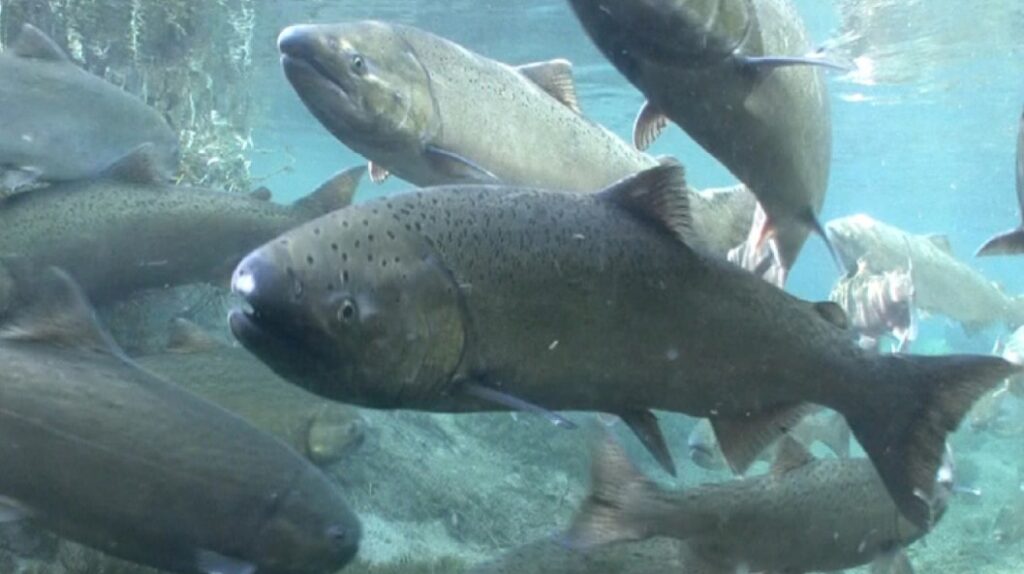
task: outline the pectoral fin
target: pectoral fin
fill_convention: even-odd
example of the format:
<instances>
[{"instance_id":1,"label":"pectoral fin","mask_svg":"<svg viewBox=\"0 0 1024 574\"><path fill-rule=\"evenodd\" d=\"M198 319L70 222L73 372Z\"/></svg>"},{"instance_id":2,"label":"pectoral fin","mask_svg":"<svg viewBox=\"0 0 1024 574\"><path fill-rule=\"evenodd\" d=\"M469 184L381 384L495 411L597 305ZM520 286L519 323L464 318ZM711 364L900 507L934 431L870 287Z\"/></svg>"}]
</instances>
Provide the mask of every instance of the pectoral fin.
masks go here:
<instances>
[{"instance_id":1,"label":"pectoral fin","mask_svg":"<svg viewBox=\"0 0 1024 574\"><path fill-rule=\"evenodd\" d=\"M0 199L24 189L35 186L41 176L41 172L38 169L30 167L19 167L15 168L10 168L0 169Z\"/></svg>"},{"instance_id":2,"label":"pectoral fin","mask_svg":"<svg viewBox=\"0 0 1024 574\"><path fill-rule=\"evenodd\" d=\"M853 70L849 65L838 62L817 54L812 54L804 56L743 56L739 58L738 62L742 67L760 72L764 72L784 67L803 66L814 66L844 72L849 72Z\"/></svg>"},{"instance_id":3,"label":"pectoral fin","mask_svg":"<svg viewBox=\"0 0 1024 574\"><path fill-rule=\"evenodd\" d=\"M515 411L521 411L535 414L544 418L557 427L571 429L577 428L576 424L555 412L495 389L475 383L467 383L462 384L463 391L469 396L509 408Z\"/></svg>"},{"instance_id":4,"label":"pectoral fin","mask_svg":"<svg viewBox=\"0 0 1024 574\"><path fill-rule=\"evenodd\" d=\"M672 476L676 475L675 464L663 434L658 423L657 417L650 410L629 410L619 412L619 416L634 433L663 469Z\"/></svg>"},{"instance_id":5,"label":"pectoral fin","mask_svg":"<svg viewBox=\"0 0 1024 574\"><path fill-rule=\"evenodd\" d=\"M885 554L871 563L870 570L870 574L913 574L914 570L904 549L900 548L898 550Z\"/></svg>"},{"instance_id":6,"label":"pectoral fin","mask_svg":"<svg viewBox=\"0 0 1024 574\"><path fill-rule=\"evenodd\" d=\"M633 131L633 142L636 149L643 151L649 148L652 143L657 139L666 127L668 122L667 116L656 106L648 101L641 108L634 122Z\"/></svg>"},{"instance_id":7,"label":"pectoral fin","mask_svg":"<svg viewBox=\"0 0 1024 574\"><path fill-rule=\"evenodd\" d=\"M427 158L437 170L459 181L487 183L496 183L500 181L498 177L488 170L469 159L456 153L431 145L426 147L425 154Z\"/></svg>"},{"instance_id":8,"label":"pectoral fin","mask_svg":"<svg viewBox=\"0 0 1024 574\"><path fill-rule=\"evenodd\" d=\"M778 406L758 412L751 412L746 415L720 416L709 417L721 450L731 469L738 474L743 474L766 447L796 426L804 416L817 408L805 402Z\"/></svg>"}]
</instances>

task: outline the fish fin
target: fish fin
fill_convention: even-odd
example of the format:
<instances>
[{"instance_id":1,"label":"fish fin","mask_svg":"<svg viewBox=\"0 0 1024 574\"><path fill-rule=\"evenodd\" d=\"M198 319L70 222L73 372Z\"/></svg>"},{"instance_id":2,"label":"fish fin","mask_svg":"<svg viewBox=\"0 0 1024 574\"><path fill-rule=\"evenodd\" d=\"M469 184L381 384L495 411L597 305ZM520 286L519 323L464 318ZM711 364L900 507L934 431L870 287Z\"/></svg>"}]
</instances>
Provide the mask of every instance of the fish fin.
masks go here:
<instances>
[{"instance_id":1,"label":"fish fin","mask_svg":"<svg viewBox=\"0 0 1024 574\"><path fill-rule=\"evenodd\" d=\"M850 325L849 319L846 313L840 305L832 301L820 301L812 304L812 307L817 314L825 320L841 330L845 330L849 329Z\"/></svg>"},{"instance_id":2,"label":"fish fin","mask_svg":"<svg viewBox=\"0 0 1024 574\"><path fill-rule=\"evenodd\" d=\"M785 67L802 66L819 67L839 71L848 72L852 70L849 66L821 56L818 52L803 56L740 56L738 62L742 67L762 73Z\"/></svg>"},{"instance_id":3,"label":"fish fin","mask_svg":"<svg viewBox=\"0 0 1024 574\"><path fill-rule=\"evenodd\" d=\"M54 62L61 62L70 63L70 59L57 43L39 29L29 24L24 24L17 39L11 47L12 53L17 57L44 60Z\"/></svg>"},{"instance_id":4,"label":"fish fin","mask_svg":"<svg viewBox=\"0 0 1024 574\"><path fill-rule=\"evenodd\" d=\"M936 496L936 476L943 462L946 439L960 424L975 402L1004 379L1020 371L1022 367L999 358L979 355L919 356L894 354L890 355L866 355L867 363L852 371L847 383L859 391L859 401L842 410L852 432L872 462L896 505L907 519L926 531L934 523L933 506Z\"/></svg>"},{"instance_id":5,"label":"fish fin","mask_svg":"<svg viewBox=\"0 0 1024 574\"><path fill-rule=\"evenodd\" d=\"M360 165L346 169L335 174L311 193L304 197L299 199L293 204L294 208L316 216L321 215L349 206L352 202L361 179L367 170L366 166Z\"/></svg>"},{"instance_id":6,"label":"fish fin","mask_svg":"<svg viewBox=\"0 0 1024 574\"><path fill-rule=\"evenodd\" d=\"M382 184L389 178L390 172L380 164L370 161L368 164L369 173L371 182L375 184Z\"/></svg>"},{"instance_id":7,"label":"fish fin","mask_svg":"<svg viewBox=\"0 0 1024 574\"><path fill-rule=\"evenodd\" d=\"M729 564L720 564L712 562L707 559L691 545L689 541L683 541L679 548L679 562L681 566L678 572L689 574L749 574L749 569L740 566Z\"/></svg>"},{"instance_id":8,"label":"fish fin","mask_svg":"<svg viewBox=\"0 0 1024 574\"><path fill-rule=\"evenodd\" d=\"M633 130L633 143L636 149L643 151L647 150L666 128L668 123L668 117L656 106L647 100L641 107L634 121Z\"/></svg>"},{"instance_id":9,"label":"fish fin","mask_svg":"<svg viewBox=\"0 0 1024 574\"><path fill-rule=\"evenodd\" d=\"M930 242L930 243L944 252L950 255L954 255L951 241L948 235L937 233L935 234L928 234L923 237ZM909 253L909 246L908 251Z\"/></svg>"},{"instance_id":10,"label":"fish fin","mask_svg":"<svg viewBox=\"0 0 1024 574\"><path fill-rule=\"evenodd\" d=\"M598 197L621 207L645 220L657 223L660 227L673 234L683 243L693 247L700 247L700 242L693 228L684 169L676 160L668 159L662 164L623 178L598 193Z\"/></svg>"},{"instance_id":11,"label":"fish fin","mask_svg":"<svg viewBox=\"0 0 1024 574\"><path fill-rule=\"evenodd\" d=\"M805 445L791 436L787 435L780 440L775 459L772 464L771 471L775 476L782 476L791 471L813 462L815 458Z\"/></svg>"},{"instance_id":12,"label":"fish fin","mask_svg":"<svg viewBox=\"0 0 1024 574\"><path fill-rule=\"evenodd\" d=\"M20 521L31 517L33 513L30 509L15 499L4 496L0 496L0 523L7 523Z\"/></svg>"},{"instance_id":13,"label":"fish fin","mask_svg":"<svg viewBox=\"0 0 1024 574\"><path fill-rule=\"evenodd\" d=\"M254 574L256 571L256 565L239 559L228 557L213 551L207 550L198 550L196 558L196 568L200 571L206 574Z\"/></svg>"},{"instance_id":14,"label":"fish fin","mask_svg":"<svg viewBox=\"0 0 1024 574\"><path fill-rule=\"evenodd\" d=\"M573 76L571 62L565 59L555 59L549 61L532 63L518 66L515 69L551 96L577 114L583 115L579 104Z\"/></svg>"},{"instance_id":15,"label":"fish fin","mask_svg":"<svg viewBox=\"0 0 1024 574\"><path fill-rule=\"evenodd\" d=\"M817 439L828 447L838 458L845 459L850 457L850 446L851 432L848 424L843 416L837 412L827 413L823 431Z\"/></svg>"},{"instance_id":16,"label":"fish fin","mask_svg":"<svg viewBox=\"0 0 1024 574\"><path fill-rule=\"evenodd\" d=\"M496 183L500 182L499 178L491 172L473 161L458 154L429 144L425 151L426 155L437 169L454 178L464 181L486 183Z\"/></svg>"},{"instance_id":17,"label":"fish fin","mask_svg":"<svg viewBox=\"0 0 1024 574\"><path fill-rule=\"evenodd\" d=\"M676 476L676 466L655 414L648 410L630 410L618 412L619 416L634 433L640 441L664 470L672 476Z\"/></svg>"},{"instance_id":18,"label":"fish fin","mask_svg":"<svg viewBox=\"0 0 1024 574\"><path fill-rule=\"evenodd\" d=\"M570 548L585 549L617 542L642 540L650 536L646 521L640 516L635 516L634 509L656 495L659 488L632 464L623 448L606 430L602 438L592 447L590 491L579 507L564 538Z\"/></svg>"},{"instance_id":19,"label":"fish fin","mask_svg":"<svg viewBox=\"0 0 1024 574\"><path fill-rule=\"evenodd\" d=\"M10 261L5 261L15 278L17 296L25 304L0 326L0 340L44 343L66 347L89 349L124 358L125 354L100 324L93 309L75 281L65 272L55 267L49 267L41 271L34 270L27 264L11 265Z\"/></svg>"},{"instance_id":20,"label":"fish fin","mask_svg":"<svg viewBox=\"0 0 1024 574\"><path fill-rule=\"evenodd\" d=\"M111 164L100 173L99 178L138 184L156 184L167 183L168 177L158 168L158 161L154 144L148 142L139 145Z\"/></svg>"},{"instance_id":21,"label":"fish fin","mask_svg":"<svg viewBox=\"0 0 1024 574\"><path fill-rule=\"evenodd\" d=\"M35 186L40 179L41 175L41 171L33 167L22 166L22 167L4 169L0 171L0 198L10 195L14 192L18 192L26 188Z\"/></svg>"},{"instance_id":22,"label":"fish fin","mask_svg":"<svg viewBox=\"0 0 1024 574\"><path fill-rule=\"evenodd\" d=\"M850 271L847 267L842 258L839 251L817 216L809 206L801 218L804 224L824 241L827 248L838 270L841 277L847 276ZM793 262L789 262L785 267L789 268Z\"/></svg>"},{"instance_id":23,"label":"fish fin","mask_svg":"<svg viewBox=\"0 0 1024 574\"><path fill-rule=\"evenodd\" d=\"M895 550L884 554L875 559L871 564L869 570L870 574L914 574L914 570L911 564L904 548L899 548Z\"/></svg>"},{"instance_id":24,"label":"fish fin","mask_svg":"<svg viewBox=\"0 0 1024 574\"><path fill-rule=\"evenodd\" d=\"M1010 231L1002 233L993 237L980 247L976 254L979 257L998 255L1019 255L1024 254L1024 226Z\"/></svg>"},{"instance_id":25,"label":"fish fin","mask_svg":"<svg viewBox=\"0 0 1024 574\"><path fill-rule=\"evenodd\" d=\"M569 429L576 429L577 425L559 414L509 394L475 383L466 382L462 384L462 389L466 394L475 398L503 406L514 410L527 412L541 416L557 427Z\"/></svg>"},{"instance_id":26,"label":"fish fin","mask_svg":"<svg viewBox=\"0 0 1024 574\"><path fill-rule=\"evenodd\" d=\"M255 200L262 201L270 201L272 198L272 193L270 189L264 186L262 186L254 190L249 193L249 197Z\"/></svg>"},{"instance_id":27,"label":"fish fin","mask_svg":"<svg viewBox=\"0 0 1024 574\"><path fill-rule=\"evenodd\" d=\"M166 350L171 353L182 354L200 353L226 347L223 343L218 340L211 334L195 323L181 316L172 320L169 332Z\"/></svg>"},{"instance_id":28,"label":"fish fin","mask_svg":"<svg viewBox=\"0 0 1024 574\"><path fill-rule=\"evenodd\" d=\"M768 409L743 415L709 417L723 455L732 470L737 474L743 474L766 447L795 427L803 417L818 408L808 403L796 403L776 406Z\"/></svg>"}]
</instances>

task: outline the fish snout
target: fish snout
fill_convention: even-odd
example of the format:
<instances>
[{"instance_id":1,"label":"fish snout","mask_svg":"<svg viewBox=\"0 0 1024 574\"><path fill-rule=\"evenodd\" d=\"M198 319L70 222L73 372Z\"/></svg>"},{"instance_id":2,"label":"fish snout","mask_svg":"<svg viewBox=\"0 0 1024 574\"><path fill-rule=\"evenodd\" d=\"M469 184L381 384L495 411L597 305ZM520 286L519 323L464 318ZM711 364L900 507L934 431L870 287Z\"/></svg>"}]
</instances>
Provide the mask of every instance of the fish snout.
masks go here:
<instances>
[{"instance_id":1,"label":"fish snout","mask_svg":"<svg viewBox=\"0 0 1024 574\"><path fill-rule=\"evenodd\" d=\"M312 59L314 54L316 40L315 27L308 25L293 25L287 27L279 34L277 42L278 50L283 56L305 60Z\"/></svg>"},{"instance_id":2,"label":"fish snout","mask_svg":"<svg viewBox=\"0 0 1024 574\"><path fill-rule=\"evenodd\" d=\"M240 296L258 313L269 308L275 308L285 304L300 301L304 293L304 287L301 280L287 262L279 261L269 249L258 249L247 256L238 264L232 276L231 285L232 292Z\"/></svg>"}]
</instances>

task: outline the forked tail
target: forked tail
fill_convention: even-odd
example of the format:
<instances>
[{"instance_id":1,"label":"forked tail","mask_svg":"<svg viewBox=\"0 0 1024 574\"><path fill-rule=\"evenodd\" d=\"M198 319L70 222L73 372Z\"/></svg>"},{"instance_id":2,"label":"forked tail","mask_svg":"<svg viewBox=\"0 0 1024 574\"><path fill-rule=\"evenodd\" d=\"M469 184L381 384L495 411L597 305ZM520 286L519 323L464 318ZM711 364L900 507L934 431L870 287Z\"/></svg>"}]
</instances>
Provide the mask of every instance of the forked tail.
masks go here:
<instances>
[{"instance_id":1,"label":"forked tail","mask_svg":"<svg viewBox=\"0 0 1024 574\"><path fill-rule=\"evenodd\" d=\"M947 435L957 428L976 400L1006 378L1022 368L997 357L974 355L957 355L932 357L896 354L872 357L870 367L858 371L864 394L854 409L843 410L850 428L870 458L896 504L908 519L922 528L929 528L933 522L933 504L936 500L936 475L942 463Z\"/></svg>"}]
</instances>

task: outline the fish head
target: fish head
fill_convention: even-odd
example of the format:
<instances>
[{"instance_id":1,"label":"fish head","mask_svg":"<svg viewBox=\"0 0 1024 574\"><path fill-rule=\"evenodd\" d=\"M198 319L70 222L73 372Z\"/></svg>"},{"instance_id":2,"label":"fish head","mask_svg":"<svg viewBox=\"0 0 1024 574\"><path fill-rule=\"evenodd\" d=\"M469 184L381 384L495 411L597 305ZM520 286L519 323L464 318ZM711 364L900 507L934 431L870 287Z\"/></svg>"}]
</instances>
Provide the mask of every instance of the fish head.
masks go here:
<instances>
[{"instance_id":1,"label":"fish head","mask_svg":"<svg viewBox=\"0 0 1024 574\"><path fill-rule=\"evenodd\" d=\"M382 153L394 153L395 148L420 147L431 135L437 124L430 76L415 52L398 27L379 22L364 21L338 24L296 25L285 28L279 35L278 46L285 75L306 106L331 133L349 147L368 157L378 157Z\"/></svg>"},{"instance_id":2,"label":"fish head","mask_svg":"<svg viewBox=\"0 0 1024 574\"><path fill-rule=\"evenodd\" d=\"M298 478L290 490L280 494L252 542L253 562L259 566L259 572L272 572L284 574L307 574L313 572L335 572L353 560L358 551L362 533L360 521L341 497L338 488L316 469L309 467Z\"/></svg>"},{"instance_id":3,"label":"fish head","mask_svg":"<svg viewBox=\"0 0 1024 574\"><path fill-rule=\"evenodd\" d=\"M323 466L336 462L355 451L361 446L365 439L366 429L366 422L353 407L325 401L312 418L307 436L306 447L308 457L316 464Z\"/></svg>"},{"instance_id":4,"label":"fish head","mask_svg":"<svg viewBox=\"0 0 1024 574\"><path fill-rule=\"evenodd\" d=\"M377 201L337 211L294 229L249 254L237 267L232 278L232 290L243 297L251 309L232 312L229 322L236 339L282 377L322 397L371 408L422 408L451 393L453 376L461 361L465 336L461 295L453 278L422 235L391 217L389 201Z\"/></svg>"},{"instance_id":5,"label":"fish head","mask_svg":"<svg viewBox=\"0 0 1024 574\"><path fill-rule=\"evenodd\" d=\"M721 470L727 468L724 459L720 452L717 441L710 423L707 419L701 419L694 427L688 437L688 449L691 460L700 467L709 470Z\"/></svg>"}]
</instances>

